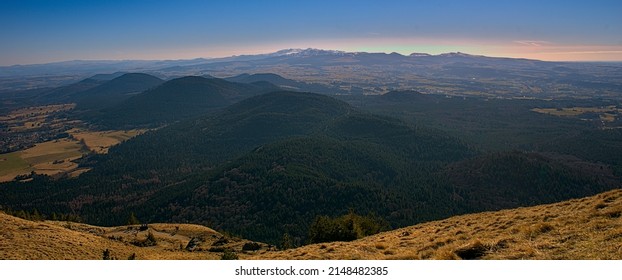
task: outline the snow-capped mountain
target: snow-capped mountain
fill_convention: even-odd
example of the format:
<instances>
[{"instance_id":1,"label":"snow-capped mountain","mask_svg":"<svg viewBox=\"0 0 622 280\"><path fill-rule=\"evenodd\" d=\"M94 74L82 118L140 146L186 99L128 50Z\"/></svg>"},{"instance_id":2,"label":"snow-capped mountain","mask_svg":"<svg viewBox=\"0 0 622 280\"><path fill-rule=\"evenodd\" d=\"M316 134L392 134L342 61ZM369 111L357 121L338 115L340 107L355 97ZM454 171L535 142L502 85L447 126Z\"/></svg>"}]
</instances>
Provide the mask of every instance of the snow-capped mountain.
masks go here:
<instances>
[{"instance_id":1,"label":"snow-capped mountain","mask_svg":"<svg viewBox=\"0 0 622 280\"><path fill-rule=\"evenodd\" d=\"M302 57L307 56L330 55L342 55L347 53L343 51L333 50L325 50L312 48L302 49L298 49L300 48L296 49L286 49L280 50L269 55L272 56L297 56Z\"/></svg>"}]
</instances>

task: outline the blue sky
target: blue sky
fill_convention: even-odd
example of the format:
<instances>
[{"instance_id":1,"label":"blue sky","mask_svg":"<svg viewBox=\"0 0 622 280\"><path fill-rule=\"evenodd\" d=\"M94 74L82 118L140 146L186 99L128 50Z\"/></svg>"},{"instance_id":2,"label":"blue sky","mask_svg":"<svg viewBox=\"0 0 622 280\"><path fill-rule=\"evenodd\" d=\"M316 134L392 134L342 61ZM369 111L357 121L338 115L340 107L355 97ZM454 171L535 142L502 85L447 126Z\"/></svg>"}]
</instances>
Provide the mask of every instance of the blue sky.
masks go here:
<instances>
[{"instance_id":1,"label":"blue sky","mask_svg":"<svg viewBox=\"0 0 622 280\"><path fill-rule=\"evenodd\" d=\"M268 1L113 1L12 1L2 0L0 6L0 65L24 64L79 59L178 59L272 52L279 49L310 47L351 51L369 51L410 53L415 52L441 53L455 51L494 56L522 57L550 60L622 60L622 1L492 1L353 1Z\"/></svg>"}]
</instances>

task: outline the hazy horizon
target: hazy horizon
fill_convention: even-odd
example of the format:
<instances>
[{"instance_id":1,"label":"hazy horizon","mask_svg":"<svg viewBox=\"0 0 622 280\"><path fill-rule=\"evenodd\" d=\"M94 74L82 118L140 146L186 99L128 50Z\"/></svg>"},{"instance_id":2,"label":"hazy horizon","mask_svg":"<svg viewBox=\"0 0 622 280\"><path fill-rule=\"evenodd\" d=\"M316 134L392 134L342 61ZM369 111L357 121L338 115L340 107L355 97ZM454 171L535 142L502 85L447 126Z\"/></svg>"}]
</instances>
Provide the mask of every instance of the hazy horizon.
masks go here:
<instances>
[{"instance_id":1,"label":"hazy horizon","mask_svg":"<svg viewBox=\"0 0 622 280\"><path fill-rule=\"evenodd\" d=\"M450 1L397 1L337 1L263 1L259 2L237 1L215 2L195 1L115 1L97 2L73 1L1 1L0 6L0 24L5 27L1 31L0 62L1 66L36 64L75 60L158 60L226 57L236 55L269 53L288 48L311 48L360 52L395 52L407 55L414 52L434 54L458 52L495 57L525 58L552 61L622 61L622 20L619 16L622 6L621 1Z\"/></svg>"},{"instance_id":2,"label":"hazy horizon","mask_svg":"<svg viewBox=\"0 0 622 280\"><path fill-rule=\"evenodd\" d=\"M39 65L59 63L76 62L112 62L135 61L177 61L186 61L203 59L205 60L231 58L241 56L265 55L291 49L302 49L300 50L311 49L325 51L333 51L351 53L359 52L360 53L382 53L387 54L394 53L398 53L405 56L415 53L427 54L433 56L454 53L462 53L468 55L489 57L498 58L505 58L524 59L544 61L559 62L595 63L622 63L622 60L545 60L533 58L485 55L485 54L470 53L462 51L455 51L434 53L418 52L403 53L392 51L384 51L378 50L362 51L358 50L352 51L348 51L337 49L300 48L286 48L282 49L276 49L271 51L252 53L239 53L224 56L214 57L208 57L166 58L147 58L139 59L125 58L109 59L105 58L99 59L81 59L59 60L25 64L20 64L0 65L0 67L23 66Z\"/></svg>"}]
</instances>

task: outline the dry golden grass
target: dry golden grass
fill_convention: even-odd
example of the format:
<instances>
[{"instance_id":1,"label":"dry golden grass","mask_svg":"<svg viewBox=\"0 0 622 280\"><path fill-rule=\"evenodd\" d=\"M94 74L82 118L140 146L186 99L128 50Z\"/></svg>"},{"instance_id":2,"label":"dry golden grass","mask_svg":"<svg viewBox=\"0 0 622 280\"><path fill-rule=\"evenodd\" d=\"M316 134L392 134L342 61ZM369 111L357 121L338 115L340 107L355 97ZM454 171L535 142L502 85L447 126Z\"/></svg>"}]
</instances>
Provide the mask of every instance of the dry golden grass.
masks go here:
<instances>
[{"instance_id":1,"label":"dry golden grass","mask_svg":"<svg viewBox=\"0 0 622 280\"><path fill-rule=\"evenodd\" d=\"M242 246L247 240L225 236L204 226L185 224L149 224L149 230L139 231L138 226L98 227L84 224L52 221L37 222L27 221L0 213L0 259L101 259L104 250L109 249L115 259L126 259L134 253L138 259L219 259L224 249L234 250L241 259L466 259L622 259L622 190L618 189L590 197L546 205L458 216L443 220L425 223L378 234L350 242L339 242L315 244L283 251L273 251L264 244L257 252L242 252ZM132 244L137 241L145 240L150 231L159 243L152 247L140 247ZM193 237L201 241L192 252L184 249Z\"/></svg>"},{"instance_id":2,"label":"dry golden grass","mask_svg":"<svg viewBox=\"0 0 622 280\"><path fill-rule=\"evenodd\" d=\"M91 168L78 168L68 173L68 175L70 178L74 178L80 176L82 174L91 170Z\"/></svg>"},{"instance_id":3,"label":"dry golden grass","mask_svg":"<svg viewBox=\"0 0 622 280\"><path fill-rule=\"evenodd\" d=\"M139 230L139 226L99 227L79 223L55 221L28 221L0 213L0 259L102 259L104 250L108 249L114 259L127 259L133 254L139 259L220 259L222 252L210 252L228 249L235 251L240 257L265 252L268 248L265 244L256 252L242 252L242 247L248 240L232 237L227 237L209 228L197 225L187 224L150 224L148 230ZM154 246L146 247L135 246L133 242L145 240L150 231L155 237L158 243ZM200 241L192 251L186 249L186 245L193 238Z\"/></svg>"},{"instance_id":4,"label":"dry golden grass","mask_svg":"<svg viewBox=\"0 0 622 280\"><path fill-rule=\"evenodd\" d=\"M251 258L262 259L622 259L622 190L615 190L591 197L573 200L547 205L458 216L443 220L425 223L378 234L350 242L340 242L308 245L303 247L284 251L270 252Z\"/></svg>"},{"instance_id":5,"label":"dry golden grass","mask_svg":"<svg viewBox=\"0 0 622 280\"><path fill-rule=\"evenodd\" d=\"M92 152L96 153L103 154L107 153L109 148L126 140L141 134L147 130L142 130L138 129L121 131L82 131L77 129L73 129L68 131L75 139L84 141L86 145Z\"/></svg>"}]
</instances>

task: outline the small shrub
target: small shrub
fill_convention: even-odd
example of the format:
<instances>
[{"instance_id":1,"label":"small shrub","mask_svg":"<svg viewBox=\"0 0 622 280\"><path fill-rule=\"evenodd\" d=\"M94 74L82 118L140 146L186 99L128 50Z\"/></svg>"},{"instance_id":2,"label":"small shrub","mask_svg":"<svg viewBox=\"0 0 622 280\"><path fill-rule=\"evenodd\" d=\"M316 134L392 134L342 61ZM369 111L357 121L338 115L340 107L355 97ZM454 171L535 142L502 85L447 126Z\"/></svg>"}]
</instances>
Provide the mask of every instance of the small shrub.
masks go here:
<instances>
[{"instance_id":1,"label":"small shrub","mask_svg":"<svg viewBox=\"0 0 622 280\"><path fill-rule=\"evenodd\" d=\"M262 248L261 244L254 242L248 242L243 245L242 250L247 251L256 251Z\"/></svg>"},{"instance_id":2,"label":"small shrub","mask_svg":"<svg viewBox=\"0 0 622 280\"><path fill-rule=\"evenodd\" d=\"M147 240L150 244L155 245L157 244L157 241L155 237L151 231L149 231L147 238Z\"/></svg>"},{"instance_id":3,"label":"small shrub","mask_svg":"<svg viewBox=\"0 0 622 280\"><path fill-rule=\"evenodd\" d=\"M148 247L157 245L157 240L151 231L149 231L149 232L146 239L145 240L137 241L132 242L132 244L140 247Z\"/></svg>"},{"instance_id":4,"label":"small shrub","mask_svg":"<svg viewBox=\"0 0 622 280\"><path fill-rule=\"evenodd\" d=\"M434 259L441 260L457 260L461 259L455 254L455 252L449 249L445 248L444 248L437 251L434 257Z\"/></svg>"},{"instance_id":5,"label":"small shrub","mask_svg":"<svg viewBox=\"0 0 622 280\"><path fill-rule=\"evenodd\" d=\"M472 260L479 259L485 255L487 253L488 249L484 244L479 241L478 241L473 242L473 243L458 249L453 252L460 258L464 260Z\"/></svg>"},{"instance_id":6,"label":"small shrub","mask_svg":"<svg viewBox=\"0 0 622 280\"><path fill-rule=\"evenodd\" d=\"M192 237L190 241L188 243L185 248L188 251L192 251L196 250L199 245L202 241L200 238L196 237ZM183 248L181 244L180 243L180 248Z\"/></svg>"},{"instance_id":7,"label":"small shrub","mask_svg":"<svg viewBox=\"0 0 622 280\"><path fill-rule=\"evenodd\" d=\"M229 241L225 236L223 236L216 241L212 243L212 246L221 246L226 244L230 242Z\"/></svg>"},{"instance_id":8,"label":"small shrub","mask_svg":"<svg viewBox=\"0 0 622 280\"><path fill-rule=\"evenodd\" d=\"M210 252L225 252L225 249L222 247L211 247L207 250Z\"/></svg>"},{"instance_id":9,"label":"small shrub","mask_svg":"<svg viewBox=\"0 0 622 280\"><path fill-rule=\"evenodd\" d=\"M538 223L534 225L529 226L524 229L524 234L526 238L531 239L548 232L554 229L554 227L547 223L545 223L541 222L543 223Z\"/></svg>"},{"instance_id":10,"label":"small shrub","mask_svg":"<svg viewBox=\"0 0 622 280\"><path fill-rule=\"evenodd\" d=\"M105 249L103 252L102 259L105 260L112 260L111 253L110 255L110 251L109 249Z\"/></svg>"},{"instance_id":11,"label":"small shrub","mask_svg":"<svg viewBox=\"0 0 622 280\"><path fill-rule=\"evenodd\" d=\"M234 252L230 250L225 250L223 254L221 256L221 260L237 260L239 259L237 254Z\"/></svg>"}]
</instances>

